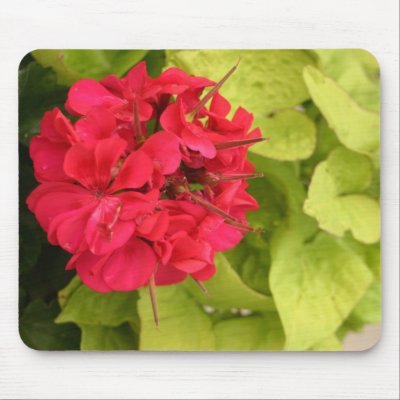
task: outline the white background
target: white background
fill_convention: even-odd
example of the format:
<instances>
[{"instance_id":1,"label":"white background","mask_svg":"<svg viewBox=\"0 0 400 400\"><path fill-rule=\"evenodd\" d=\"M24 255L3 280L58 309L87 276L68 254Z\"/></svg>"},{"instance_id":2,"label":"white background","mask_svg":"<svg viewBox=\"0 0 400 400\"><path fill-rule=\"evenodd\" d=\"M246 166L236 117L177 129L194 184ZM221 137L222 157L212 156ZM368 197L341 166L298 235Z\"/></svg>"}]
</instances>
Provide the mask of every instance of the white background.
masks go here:
<instances>
[{"instance_id":1,"label":"white background","mask_svg":"<svg viewBox=\"0 0 400 400\"><path fill-rule=\"evenodd\" d=\"M159 1L105 0L70 1L64 0L0 1L0 183L0 397L7 398L360 398L398 399L399 305L399 255L398 251L399 183L399 125L398 26L399 0L344 0L322 1L276 0L272 1L170 0ZM358 47L371 50L380 62L382 77L382 143L383 285L384 302L383 331L380 342L370 351L357 353L138 353L37 352L26 348L19 339L17 324L18 263L17 257L17 70L19 61L25 53L36 48L335 48Z\"/></svg>"}]
</instances>

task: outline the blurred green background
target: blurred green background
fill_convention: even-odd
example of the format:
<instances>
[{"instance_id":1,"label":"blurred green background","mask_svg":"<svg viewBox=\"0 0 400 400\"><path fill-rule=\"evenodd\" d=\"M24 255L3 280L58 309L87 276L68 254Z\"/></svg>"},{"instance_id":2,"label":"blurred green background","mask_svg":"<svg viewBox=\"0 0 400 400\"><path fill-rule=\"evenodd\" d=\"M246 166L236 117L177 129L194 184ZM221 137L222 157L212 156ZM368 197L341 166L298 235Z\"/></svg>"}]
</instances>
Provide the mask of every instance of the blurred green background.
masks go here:
<instances>
[{"instance_id":1,"label":"blurred green background","mask_svg":"<svg viewBox=\"0 0 400 400\"><path fill-rule=\"evenodd\" d=\"M381 316L379 174L379 105L379 65L371 53L356 49L337 50L131 50L38 50L26 55L19 66L19 208L20 272L19 329L22 340L30 347L43 350L116 350L120 349L169 350L340 350L344 339L349 333L362 330L365 325L379 323ZM216 257L217 275L206 284L210 295L205 297L191 281L157 289L161 328L155 329L147 288L135 292L100 294L89 290L69 271L64 270L69 255L59 248L49 245L43 232L25 206L25 198L36 185L28 150L29 139L39 132L39 123L44 112L56 106L62 109L69 85L85 76L97 79L111 73L122 76L140 60L146 60L149 75L155 77L168 66L176 66L190 73L218 80L234 65L240 56L240 67L221 90L234 107L242 106L254 113L255 123L270 140L251 147L250 159L265 176L250 182L250 192L260 202L260 209L247 217L252 225L263 228L264 233L249 233L238 247Z\"/></svg>"}]
</instances>

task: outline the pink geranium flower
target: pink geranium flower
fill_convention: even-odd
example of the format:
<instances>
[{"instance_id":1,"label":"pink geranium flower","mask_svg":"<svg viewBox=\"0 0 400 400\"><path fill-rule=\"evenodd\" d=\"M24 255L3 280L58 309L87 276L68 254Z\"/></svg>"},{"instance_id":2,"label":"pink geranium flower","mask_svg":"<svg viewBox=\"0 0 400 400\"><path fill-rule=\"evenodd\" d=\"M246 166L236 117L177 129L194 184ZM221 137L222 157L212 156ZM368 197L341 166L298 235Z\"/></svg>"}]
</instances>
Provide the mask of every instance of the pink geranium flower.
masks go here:
<instances>
[{"instance_id":1,"label":"pink geranium flower","mask_svg":"<svg viewBox=\"0 0 400 400\"><path fill-rule=\"evenodd\" d=\"M69 149L64 159L64 169L67 177L78 183L44 183L34 190L28 199L28 206L35 214L43 229L48 232L49 242L59 245L71 253L75 253L87 248L94 254L101 255L120 247L129 239L135 228L135 224L132 218L143 212L150 212L155 206L158 195L152 191L147 196L138 192L119 192L124 189L136 189L142 187L151 177L153 170L152 161L144 152L140 151L132 153L125 159L118 173L115 171L126 147L126 142L116 136L111 138L100 140L93 145L77 143Z\"/></svg>"},{"instance_id":2,"label":"pink geranium flower","mask_svg":"<svg viewBox=\"0 0 400 400\"><path fill-rule=\"evenodd\" d=\"M205 78L193 76L178 68L170 68L154 79L147 74L145 62L140 62L122 78L110 75L99 81L84 79L75 83L69 91L65 109L77 118L74 124L56 108L44 114L39 134L30 142L30 154L33 160L35 175L40 184L28 197L27 204L48 236L50 244L60 246L73 255L66 268L76 270L84 284L97 292L128 291L147 285L150 290L156 323L158 319L155 294L156 285L176 284L191 276L205 290L201 282L212 278L216 271L214 260L215 252L228 250L237 245L248 231L256 231L246 222L246 213L258 208L257 201L247 193L248 179L260 176L246 157L249 146L263 139L258 128L252 129L253 116L240 106L230 119L231 105L217 91L235 70L235 65L217 84ZM203 96L203 90L209 86L213 87Z\"/></svg>"}]
</instances>

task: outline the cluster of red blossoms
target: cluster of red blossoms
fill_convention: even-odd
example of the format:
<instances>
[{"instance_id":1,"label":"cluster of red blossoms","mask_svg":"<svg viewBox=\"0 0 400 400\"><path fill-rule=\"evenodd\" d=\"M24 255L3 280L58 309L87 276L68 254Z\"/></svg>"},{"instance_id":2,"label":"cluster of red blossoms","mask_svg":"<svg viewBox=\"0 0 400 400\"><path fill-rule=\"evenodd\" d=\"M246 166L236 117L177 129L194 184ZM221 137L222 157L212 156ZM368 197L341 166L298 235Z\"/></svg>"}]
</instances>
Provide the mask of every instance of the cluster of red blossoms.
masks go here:
<instances>
[{"instance_id":1,"label":"cluster of red blossoms","mask_svg":"<svg viewBox=\"0 0 400 400\"><path fill-rule=\"evenodd\" d=\"M28 197L27 204L47 234L50 243L61 247L72 254L66 269L75 269L83 282L95 291L101 292L134 290L142 286L168 285L183 281L188 274L198 282L210 279L215 272L214 253L232 248L239 243L245 233L253 229L246 223L246 211L257 209L258 203L246 191L248 178L255 177L254 167L246 158L248 146L262 139L260 129L250 130L253 120L252 115L242 108L237 109L232 119L227 119L231 104L217 92L236 66L218 84L202 77L192 76L177 68L169 68L154 80L148 76L145 62L140 62L122 80L111 74L98 82L91 79L80 80L70 88L65 108L76 119L74 123L57 108L44 114L39 135L32 138L30 148L36 179L41 183ZM201 94L206 87L213 87L202 99Z\"/></svg>"}]
</instances>

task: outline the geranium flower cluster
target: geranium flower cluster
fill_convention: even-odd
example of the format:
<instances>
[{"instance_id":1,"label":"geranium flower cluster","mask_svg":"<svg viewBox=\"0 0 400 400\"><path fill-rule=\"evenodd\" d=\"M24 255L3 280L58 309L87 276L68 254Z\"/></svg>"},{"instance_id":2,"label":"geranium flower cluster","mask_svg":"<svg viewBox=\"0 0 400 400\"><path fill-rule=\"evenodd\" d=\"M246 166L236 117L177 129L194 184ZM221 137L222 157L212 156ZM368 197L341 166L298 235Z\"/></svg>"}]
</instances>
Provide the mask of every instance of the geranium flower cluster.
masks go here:
<instances>
[{"instance_id":1,"label":"geranium flower cluster","mask_svg":"<svg viewBox=\"0 0 400 400\"><path fill-rule=\"evenodd\" d=\"M253 116L243 108L238 108L231 119L227 117L231 108L229 102L217 92L236 66L217 84L203 77L192 76L177 68L169 68L154 80L148 76L145 62L140 62L121 79L111 74L100 81L84 79L77 82L70 88L65 108L74 118L75 123L57 108L44 114L38 136L33 137L30 143L30 154L33 161L35 177L41 183L29 196L27 204L48 236L49 243L60 247L73 254L66 268L76 270L82 281L97 292L128 291L147 285L168 285L183 281L188 274L198 282L210 279L215 272L214 253L232 248L238 244L246 232L251 230L246 221L246 212L258 208L257 201L246 192L248 178L257 176L252 165L246 158L248 146L262 139L260 129L251 130ZM209 88L207 95L202 97L203 90Z\"/></svg>"}]
</instances>

